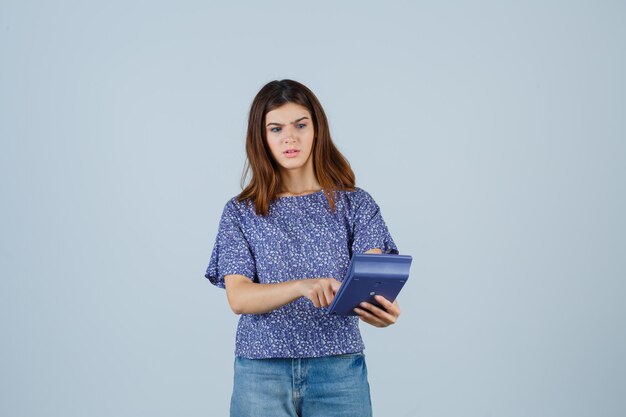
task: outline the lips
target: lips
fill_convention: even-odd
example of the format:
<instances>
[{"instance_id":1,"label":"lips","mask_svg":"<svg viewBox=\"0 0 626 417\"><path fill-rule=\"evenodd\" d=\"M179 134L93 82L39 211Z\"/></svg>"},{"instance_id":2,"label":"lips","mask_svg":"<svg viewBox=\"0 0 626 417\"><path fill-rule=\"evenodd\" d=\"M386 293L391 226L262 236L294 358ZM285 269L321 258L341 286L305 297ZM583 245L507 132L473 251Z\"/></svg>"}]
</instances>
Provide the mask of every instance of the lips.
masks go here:
<instances>
[{"instance_id":1,"label":"lips","mask_svg":"<svg viewBox=\"0 0 626 417\"><path fill-rule=\"evenodd\" d=\"M294 157L298 155L300 151L295 149L289 149L283 152L283 154L287 157Z\"/></svg>"}]
</instances>

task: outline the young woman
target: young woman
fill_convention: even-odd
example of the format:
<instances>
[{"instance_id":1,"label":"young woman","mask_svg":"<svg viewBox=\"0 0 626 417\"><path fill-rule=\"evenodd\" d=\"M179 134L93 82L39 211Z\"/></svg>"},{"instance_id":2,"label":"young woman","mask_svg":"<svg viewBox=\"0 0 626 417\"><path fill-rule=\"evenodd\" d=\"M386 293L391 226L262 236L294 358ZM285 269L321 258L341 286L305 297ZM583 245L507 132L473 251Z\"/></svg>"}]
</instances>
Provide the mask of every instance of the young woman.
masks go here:
<instances>
[{"instance_id":1,"label":"young woman","mask_svg":"<svg viewBox=\"0 0 626 417\"><path fill-rule=\"evenodd\" d=\"M356 253L399 253L374 199L364 190L355 186L355 176L347 161L332 142L326 116L316 96L305 86L293 80L284 79L266 84L255 97L250 110L246 141L248 163L244 175L252 168L252 179L242 192L228 201L224 207L211 257L205 276L215 285L224 289L233 312L241 315L237 329L231 416L360 416L370 416L372 412L363 343L359 329L359 320L381 328L395 323L400 313L398 303L376 296L383 309L367 303L356 309L358 316L337 316L328 314L327 310L346 273L351 256Z\"/></svg>"}]
</instances>

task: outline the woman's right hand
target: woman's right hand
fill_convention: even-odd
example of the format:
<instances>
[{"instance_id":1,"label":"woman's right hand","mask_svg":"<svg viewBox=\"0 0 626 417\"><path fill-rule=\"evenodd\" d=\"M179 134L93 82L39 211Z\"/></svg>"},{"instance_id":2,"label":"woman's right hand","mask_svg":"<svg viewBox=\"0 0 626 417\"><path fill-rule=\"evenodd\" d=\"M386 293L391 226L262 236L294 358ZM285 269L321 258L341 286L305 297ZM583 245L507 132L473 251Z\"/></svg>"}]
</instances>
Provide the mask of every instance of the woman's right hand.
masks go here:
<instances>
[{"instance_id":1,"label":"woman's right hand","mask_svg":"<svg viewBox=\"0 0 626 417\"><path fill-rule=\"evenodd\" d=\"M332 302L336 293L341 286L341 282L333 278L312 278L310 279L305 279L299 280L300 284L300 293L305 297L312 301L315 307L328 307Z\"/></svg>"}]
</instances>

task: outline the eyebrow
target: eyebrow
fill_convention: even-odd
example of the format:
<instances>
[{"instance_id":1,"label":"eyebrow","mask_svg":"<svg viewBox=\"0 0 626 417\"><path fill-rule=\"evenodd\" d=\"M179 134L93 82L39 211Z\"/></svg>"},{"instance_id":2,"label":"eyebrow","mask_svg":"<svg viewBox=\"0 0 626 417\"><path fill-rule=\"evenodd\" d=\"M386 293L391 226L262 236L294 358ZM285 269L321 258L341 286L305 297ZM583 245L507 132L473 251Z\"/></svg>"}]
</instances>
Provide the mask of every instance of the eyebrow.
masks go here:
<instances>
[{"instance_id":1,"label":"eyebrow","mask_svg":"<svg viewBox=\"0 0 626 417\"><path fill-rule=\"evenodd\" d=\"M308 119L309 118L305 116L298 119L297 119L290 123L292 124L296 123L304 119ZM267 124L266 127L271 125L284 126L284 124L282 124L274 122L271 122Z\"/></svg>"}]
</instances>

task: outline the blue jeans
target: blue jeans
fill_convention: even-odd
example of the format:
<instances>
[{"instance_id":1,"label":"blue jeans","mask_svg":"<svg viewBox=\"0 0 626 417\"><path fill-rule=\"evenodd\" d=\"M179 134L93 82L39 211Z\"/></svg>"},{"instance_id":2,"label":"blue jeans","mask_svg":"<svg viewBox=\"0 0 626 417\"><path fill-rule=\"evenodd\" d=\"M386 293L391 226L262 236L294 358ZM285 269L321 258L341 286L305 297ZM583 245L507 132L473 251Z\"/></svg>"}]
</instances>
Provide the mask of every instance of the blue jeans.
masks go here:
<instances>
[{"instance_id":1,"label":"blue jeans","mask_svg":"<svg viewBox=\"0 0 626 417\"><path fill-rule=\"evenodd\" d=\"M364 353L352 353L350 354L313 358L250 359L235 357L234 374L234 385L231 401L230 417L311 417L315 416L326 417L368 417L372 415L370 394Z\"/></svg>"}]
</instances>

